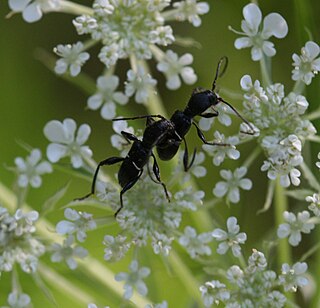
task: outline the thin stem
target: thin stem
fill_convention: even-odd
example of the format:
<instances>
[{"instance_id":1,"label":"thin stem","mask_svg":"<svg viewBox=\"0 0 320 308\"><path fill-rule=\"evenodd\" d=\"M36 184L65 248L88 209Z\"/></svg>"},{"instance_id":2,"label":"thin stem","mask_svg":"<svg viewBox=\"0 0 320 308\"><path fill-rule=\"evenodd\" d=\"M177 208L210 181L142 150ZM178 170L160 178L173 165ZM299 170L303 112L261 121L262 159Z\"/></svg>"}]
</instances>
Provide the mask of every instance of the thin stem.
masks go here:
<instances>
[{"instance_id":1,"label":"thin stem","mask_svg":"<svg viewBox=\"0 0 320 308\"><path fill-rule=\"evenodd\" d=\"M61 0L59 8L56 10L60 12L68 13L76 15L93 15L93 9L89 7L85 6L72 2L64 0Z\"/></svg>"},{"instance_id":2,"label":"thin stem","mask_svg":"<svg viewBox=\"0 0 320 308\"><path fill-rule=\"evenodd\" d=\"M260 147L256 147L246 159L243 163L242 166L246 167L248 170L249 168L253 162L259 155L261 153L261 149Z\"/></svg>"},{"instance_id":3,"label":"thin stem","mask_svg":"<svg viewBox=\"0 0 320 308\"><path fill-rule=\"evenodd\" d=\"M296 94L300 94L304 91L305 87L305 83L300 80L297 80L295 84L292 91Z\"/></svg>"},{"instance_id":4,"label":"thin stem","mask_svg":"<svg viewBox=\"0 0 320 308\"><path fill-rule=\"evenodd\" d=\"M303 117L304 119L311 120L315 120L320 118L320 108L316 110Z\"/></svg>"},{"instance_id":5,"label":"thin stem","mask_svg":"<svg viewBox=\"0 0 320 308\"><path fill-rule=\"evenodd\" d=\"M317 191L320 191L320 184L317 179L312 172L306 163L303 162L300 166L302 171L305 178L308 182L311 187Z\"/></svg>"},{"instance_id":6,"label":"thin stem","mask_svg":"<svg viewBox=\"0 0 320 308\"><path fill-rule=\"evenodd\" d=\"M263 55L260 61L260 66L262 78L262 82L264 86L268 86L272 84L270 69L268 68L266 56L264 55Z\"/></svg>"},{"instance_id":7,"label":"thin stem","mask_svg":"<svg viewBox=\"0 0 320 308\"><path fill-rule=\"evenodd\" d=\"M199 283L195 278L195 277L186 265L179 257L174 251L171 251L169 256L169 260L172 267L175 272L181 281L185 286L187 290L189 295L198 303L198 305L202 307L201 293L199 292L199 288L200 284Z\"/></svg>"},{"instance_id":8,"label":"thin stem","mask_svg":"<svg viewBox=\"0 0 320 308\"><path fill-rule=\"evenodd\" d=\"M288 202L287 197L285 194L285 190L280 184L280 180L278 177L276 180L275 189L274 200L275 222L276 226L280 225L283 221L283 212L288 210ZM289 245L287 239L281 239L280 241L279 239L278 252L278 266L279 266L284 263L288 263L291 264L291 250Z\"/></svg>"}]
</instances>

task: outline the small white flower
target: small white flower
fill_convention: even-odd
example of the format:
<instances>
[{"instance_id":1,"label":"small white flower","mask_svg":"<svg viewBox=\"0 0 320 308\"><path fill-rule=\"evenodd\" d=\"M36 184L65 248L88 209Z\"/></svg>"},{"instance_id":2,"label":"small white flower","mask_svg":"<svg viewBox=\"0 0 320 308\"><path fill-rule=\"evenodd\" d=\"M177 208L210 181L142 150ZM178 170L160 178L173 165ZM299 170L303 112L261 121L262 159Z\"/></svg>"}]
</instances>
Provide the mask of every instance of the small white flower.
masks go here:
<instances>
[{"instance_id":1,"label":"small white flower","mask_svg":"<svg viewBox=\"0 0 320 308\"><path fill-rule=\"evenodd\" d=\"M9 7L15 12L22 12L23 19L28 22L30 23L35 22L41 19L43 14L52 11L56 11L59 9L60 5L60 0L9 0Z\"/></svg>"},{"instance_id":2,"label":"small white flower","mask_svg":"<svg viewBox=\"0 0 320 308\"><path fill-rule=\"evenodd\" d=\"M213 280L211 281L206 281L204 285L200 286L199 290L200 290L203 302L205 307L211 307L213 304L218 305L220 302L225 303L230 297L231 296L229 291L227 290L226 285L217 280Z\"/></svg>"},{"instance_id":3,"label":"small white flower","mask_svg":"<svg viewBox=\"0 0 320 308\"><path fill-rule=\"evenodd\" d=\"M252 180L245 178L243 178L247 172L247 167L241 167L236 169L233 173L229 170L221 170L220 173L221 177L225 179L227 182L222 181L218 182L213 190L213 194L218 197L222 197L227 194L227 198L230 202L234 203L238 203L240 199L240 194L239 187L245 190L250 190L252 187Z\"/></svg>"},{"instance_id":4,"label":"small white flower","mask_svg":"<svg viewBox=\"0 0 320 308\"><path fill-rule=\"evenodd\" d=\"M18 291L14 291L9 294L7 301L10 307L15 308L24 308L29 307L29 306L31 303L31 299L29 295L24 293L19 293Z\"/></svg>"},{"instance_id":5,"label":"small white flower","mask_svg":"<svg viewBox=\"0 0 320 308\"><path fill-rule=\"evenodd\" d=\"M166 235L162 233L156 232L154 232L152 239L152 244L153 250L155 254L161 254L165 256L168 256L171 249L172 242L174 239L173 237L169 237Z\"/></svg>"},{"instance_id":6,"label":"small white flower","mask_svg":"<svg viewBox=\"0 0 320 308\"><path fill-rule=\"evenodd\" d=\"M85 212L79 212L70 208L66 208L64 212L65 217L71 221L63 220L58 223L56 227L56 232L61 235L70 234L76 233L77 240L80 242L84 242L87 236L86 231L95 229L97 227L96 223L92 217L92 215Z\"/></svg>"},{"instance_id":7,"label":"small white flower","mask_svg":"<svg viewBox=\"0 0 320 308\"><path fill-rule=\"evenodd\" d=\"M313 196L308 196L306 197L306 201L311 203L308 208L311 212L312 211L315 216L320 217L320 195L315 193Z\"/></svg>"},{"instance_id":8,"label":"small white flower","mask_svg":"<svg viewBox=\"0 0 320 308\"><path fill-rule=\"evenodd\" d=\"M233 160L238 160L240 156L240 152L234 147L239 143L239 139L237 136L233 136L225 138L224 134L220 133L219 131L215 131L214 136L214 142L219 143L229 144L231 146L209 145L203 145L202 147L210 156L214 156L212 161L215 166L220 166L221 164L225 159L227 157Z\"/></svg>"},{"instance_id":9,"label":"small white flower","mask_svg":"<svg viewBox=\"0 0 320 308\"><path fill-rule=\"evenodd\" d=\"M76 269L78 265L76 259L74 258L84 258L88 255L88 251L84 248L80 246L76 245L74 245L74 235L70 235L64 240L63 245L61 245L57 243L53 243L51 247L53 253L51 256L51 261L54 262L58 262L65 261L70 269L72 270Z\"/></svg>"},{"instance_id":10,"label":"small white flower","mask_svg":"<svg viewBox=\"0 0 320 308\"><path fill-rule=\"evenodd\" d=\"M185 83L190 85L196 83L197 77L193 69L188 65L192 64L193 60L193 56L189 53L185 54L179 58L178 55L171 50L168 50L165 56L162 61L157 64L157 69L165 75L167 80L166 85L169 89L173 90L178 89L181 85L181 81L178 75L181 75L181 77Z\"/></svg>"},{"instance_id":11,"label":"small white flower","mask_svg":"<svg viewBox=\"0 0 320 308\"><path fill-rule=\"evenodd\" d=\"M73 24L75 27L79 35L87 34L92 32L93 31L98 28L98 24L96 19L91 16L87 15L77 16L73 21Z\"/></svg>"},{"instance_id":12,"label":"small white flower","mask_svg":"<svg viewBox=\"0 0 320 308\"><path fill-rule=\"evenodd\" d=\"M301 80L307 85L311 84L312 79L320 70L320 56L319 58L320 49L319 45L312 41L308 41L305 45L301 50L301 56L297 55L298 54L293 54L292 58L294 62L293 63L294 68L292 72L292 79L296 81Z\"/></svg>"},{"instance_id":13,"label":"small white flower","mask_svg":"<svg viewBox=\"0 0 320 308\"><path fill-rule=\"evenodd\" d=\"M47 156L51 163L55 163L59 161L62 157L70 156L72 165L75 168L80 168L83 164L83 158L87 158L92 156L92 152L89 147L83 145L87 140L90 134L91 130L90 126L86 124L82 124L79 128L76 135L76 123L73 119L67 118L62 122L55 120L50 121L45 125L44 129L44 133L47 139L52 142L47 148Z\"/></svg>"},{"instance_id":14,"label":"small white flower","mask_svg":"<svg viewBox=\"0 0 320 308\"><path fill-rule=\"evenodd\" d=\"M124 290L125 290L124 295L123 294L124 299L128 300L132 297L133 293L133 289L136 288L138 293L142 295L143 296L147 295L148 291L147 287L143 280L145 278L150 275L150 269L146 267L143 267L139 268L138 263L135 259L134 261L132 261L129 267L129 273L122 272L115 275L115 280L118 281L125 281Z\"/></svg>"},{"instance_id":15,"label":"small white flower","mask_svg":"<svg viewBox=\"0 0 320 308\"><path fill-rule=\"evenodd\" d=\"M112 124L113 129L116 133L111 136L111 143L113 147L120 151L126 150L124 151L129 151L128 147L128 143L121 134L121 131L125 131L129 133L134 134L134 128L130 126L129 128L128 123L127 121L114 121Z\"/></svg>"},{"instance_id":16,"label":"small white flower","mask_svg":"<svg viewBox=\"0 0 320 308\"><path fill-rule=\"evenodd\" d=\"M161 45L166 46L172 43L175 39L173 35L173 31L171 27L172 26L159 26L154 30L150 32L150 40L152 43Z\"/></svg>"},{"instance_id":17,"label":"small white flower","mask_svg":"<svg viewBox=\"0 0 320 308\"><path fill-rule=\"evenodd\" d=\"M304 262L297 262L291 267L286 263L285 262L282 266L282 273L279 277L279 280L280 284L284 286L285 291L296 292L298 287L302 287L307 285L309 281L308 280L303 274L307 271L308 265Z\"/></svg>"},{"instance_id":18,"label":"small white flower","mask_svg":"<svg viewBox=\"0 0 320 308\"><path fill-rule=\"evenodd\" d=\"M234 44L237 49L252 47L251 52L252 60L257 61L261 60L264 54L268 57L273 57L276 53L273 43L267 40L272 36L275 36L277 38L283 38L287 35L288 29L287 24L285 20L280 14L276 13L272 13L267 15L263 20L263 25L261 30L262 14L258 6L254 3L250 3L243 8L243 12L244 20L242 20L241 27L244 32L239 32L232 29L231 30L236 33L245 36L237 39Z\"/></svg>"},{"instance_id":19,"label":"small white flower","mask_svg":"<svg viewBox=\"0 0 320 308\"><path fill-rule=\"evenodd\" d=\"M289 236L289 242L292 246L296 246L300 243L301 239L301 233L309 233L316 226L310 222L310 213L307 211L300 212L297 216L291 212L285 211L283 214L284 220L285 218L286 223L279 225L277 232L278 238L284 238Z\"/></svg>"},{"instance_id":20,"label":"small white flower","mask_svg":"<svg viewBox=\"0 0 320 308\"><path fill-rule=\"evenodd\" d=\"M104 250L105 254L104 255L104 259L108 261L117 261L123 258L130 247L130 243L126 242L127 238L125 236L119 235L115 237L108 235L107 234L104 238L103 244L107 247Z\"/></svg>"},{"instance_id":21,"label":"small white flower","mask_svg":"<svg viewBox=\"0 0 320 308\"><path fill-rule=\"evenodd\" d=\"M46 161L41 161L41 151L38 149L33 149L30 154L25 160L20 157L15 158L16 169L18 174L18 187L26 187L30 185L35 188L40 187L42 183L41 174L52 173L52 167L50 163Z\"/></svg>"},{"instance_id":22,"label":"small white flower","mask_svg":"<svg viewBox=\"0 0 320 308\"><path fill-rule=\"evenodd\" d=\"M144 68L140 66L138 66L138 68L136 72L130 69L127 73L127 81L125 85L125 94L128 96L133 96L135 93L135 101L138 103L147 103L147 101L149 97L149 93L157 83L157 81L151 77L151 75L145 72Z\"/></svg>"},{"instance_id":23,"label":"small white flower","mask_svg":"<svg viewBox=\"0 0 320 308\"><path fill-rule=\"evenodd\" d=\"M64 74L69 70L71 76L75 77L79 74L81 70L81 66L90 58L89 53L83 51L84 46L80 41L75 44L71 45L70 44L66 45L58 45L55 49L54 47L54 52L62 58L56 61L56 65L54 70L58 74Z\"/></svg>"},{"instance_id":24,"label":"small white flower","mask_svg":"<svg viewBox=\"0 0 320 308\"><path fill-rule=\"evenodd\" d=\"M209 7L208 3L204 2L197 2L197 0L184 0L186 1L175 2L172 6L178 10L175 14L176 19L180 20L178 21L183 21L187 19L189 22L193 24L193 26L197 27L201 25L201 20L199 16L205 14L209 12Z\"/></svg>"},{"instance_id":25,"label":"small white flower","mask_svg":"<svg viewBox=\"0 0 320 308\"><path fill-rule=\"evenodd\" d=\"M128 97L121 92L117 91L116 90L119 84L119 78L114 75L110 76L102 76L98 77L97 82L97 93L96 93L88 98L88 108L92 110L98 110L101 106L101 114L102 118L109 120L116 116L116 104L125 105L128 101Z\"/></svg>"},{"instance_id":26,"label":"small white flower","mask_svg":"<svg viewBox=\"0 0 320 308\"><path fill-rule=\"evenodd\" d=\"M217 249L218 253L223 255L227 252L230 247L232 251L232 252L235 257L240 257L241 255L241 248L239 244L244 244L247 238L247 234L243 232L239 233L240 229L239 225L237 223L237 219L234 217L229 217L227 221L227 232L223 230L218 228L213 231L211 235L212 235L212 237L218 241L221 241Z\"/></svg>"},{"instance_id":27,"label":"small white flower","mask_svg":"<svg viewBox=\"0 0 320 308\"><path fill-rule=\"evenodd\" d=\"M264 271L267 267L267 260L264 254L261 252L255 249L253 249L253 251L251 255L248 259L248 266L246 269L247 271L251 273L260 272Z\"/></svg>"},{"instance_id":28,"label":"small white flower","mask_svg":"<svg viewBox=\"0 0 320 308\"><path fill-rule=\"evenodd\" d=\"M184 235L182 235L179 239L179 243L186 248L189 254L193 259L197 257L197 256L206 255L211 255L211 251L210 247L206 244L210 243L212 240L212 236L211 238L210 233L204 233L197 235L197 233L195 229L191 227L187 226L184 230Z\"/></svg>"}]
</instances>

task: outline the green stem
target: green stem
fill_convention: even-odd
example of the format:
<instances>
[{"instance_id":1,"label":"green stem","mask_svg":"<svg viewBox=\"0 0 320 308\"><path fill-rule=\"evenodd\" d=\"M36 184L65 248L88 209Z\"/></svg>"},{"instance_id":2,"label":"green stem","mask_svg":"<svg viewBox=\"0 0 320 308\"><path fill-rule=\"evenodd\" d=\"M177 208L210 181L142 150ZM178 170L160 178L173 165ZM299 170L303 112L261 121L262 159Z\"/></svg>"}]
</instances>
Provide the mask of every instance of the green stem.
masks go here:
<instances>
[{"instance_id":1,"label":"green stem","mask_svg":"<svg viewBox=\"0 0 320 308\"><path fill-rule=\"evenodd\" d=\"M260 61L260 65L262 80L262 82L264 86L268 86L272 84L270 69L268 68L266 56L264 55L263 55L261 60Z\"/></svg>"},{"instance_id":2,"label":"green stem","mask_svg":"<svg viewBox=\"0 0 320 308\"><path fill-rule=\"evenodd\" d=\"M260 147L256 147L246 159L243 163L242 166L246 167L248 170L249 168L253 162L259 155L261 153L261 149Z\"/></svg>"},{"instance_id":3,"label":"green stem","mask_svg":"<svg viewBox=\"0 0 320 308\"><path fill-rule=\"evenodd\" d=\"M176 273L181 282L185 286L187 291L188 291L188 295L192 296L193 299L197 302L200 307L202 307L201 292L200 294L199 288L200 284L199 283L195 278L193 274L186 265L179 257L174 251L171 251L169 256L169 260L171 265Z\"/></svg>"},{"instance_id":4,"label":"green stem","mask_svg":"<svg viewBox=\"0 0 320 308\"><path fill-rule=\"evenodd\" d=\"M319 191L320 193L320 184L317 179L312 172L306 163L303 162L300 166L300 167L305 178L308 182L311 187L317 191Z\"/></svg>"},{"instance_id":5,"label":"green stem","mask_svg":"<svg viewBox=\"0 0 320 308\"><path fill-rule=\"evenodd\" d=\"M304 91L305 87L305 83L300 80L297 80L295 84L292 91L293 92L296 94L300 94Z\"/></svg>"},{"instance_id":6,"label":"green stem","mask_svg":"<svg viewBox=\"0 0 320 308\"><path fill-rule=\"evenodd\" d=\"M310 120L315 120L320 118L320 108L316 110L303 117L303 118L312 121Z\"/></svg>"},{"instance_id":7,"label":"green stem","mask_svg":"<svg viewBox=\"0 0 320 308\"><path fill-rule=\"evenodd\" d=\"M93 15L93 9L89 7L85 6L72 2L64 0L61 0L60 5L60 6L57 11L60 12L68 13L76 15Z\"/></svg>"},{"instance_id":8,"label":"green stem","mask_svg":"<svg viewBox=\"0 0 320 308\"><path fill-rule=\"evenodd\" d=\"M275 222L276 226L280 225L283 221L283 212L288 210L288 202L287 197L285 194L285 190L280 184L280 180L278 177L276 180L275 189L274 200ZM278 252L278 266L280 266L284 263L292 264L291 263L292 258L291 255L291 250L287 239L281 239L280 241L279 239Z\"/></svg>"}]
</instances>

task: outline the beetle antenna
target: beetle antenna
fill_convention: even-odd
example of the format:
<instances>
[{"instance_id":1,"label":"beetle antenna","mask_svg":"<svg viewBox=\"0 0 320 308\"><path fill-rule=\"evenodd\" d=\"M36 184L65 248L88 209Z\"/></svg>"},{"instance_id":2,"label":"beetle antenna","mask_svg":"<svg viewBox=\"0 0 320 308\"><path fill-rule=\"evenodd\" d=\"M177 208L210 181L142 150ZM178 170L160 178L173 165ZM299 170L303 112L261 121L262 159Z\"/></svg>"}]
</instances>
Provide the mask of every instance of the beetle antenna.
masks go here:
<instances>
[{"instance_id":1,"label":"beetle antenna","mask_svg":"<svg viewBox=\"0 0 320 308\"><path fill-rule=\"evenodd\" d=\"M251 133L247 132L243 132L250 135L254 135L256 132L253 127L252 124L247 121L233 106L229 103L224 100L220 97L218 99L219 102L222 102L228 106L229 106L229 108L233 110L236 115L244 122L249 126L252 131Z\"/></svg>"},{"instance_id":2,"label":"beetle antenna","mask_svg":"<svg viewBox=\"0 0 320 308\"><path fill-rule=\"evenodd\" d=\"M212 90L213 92L216 86L216 80L224 74L227 68L228 64L228 59L226 56L222 56L219 61L217 66L216 73L212 86ZM225 64L221 72L220 73L221 66L224 61L225 63Z\"/></svg>"}]
</instances>

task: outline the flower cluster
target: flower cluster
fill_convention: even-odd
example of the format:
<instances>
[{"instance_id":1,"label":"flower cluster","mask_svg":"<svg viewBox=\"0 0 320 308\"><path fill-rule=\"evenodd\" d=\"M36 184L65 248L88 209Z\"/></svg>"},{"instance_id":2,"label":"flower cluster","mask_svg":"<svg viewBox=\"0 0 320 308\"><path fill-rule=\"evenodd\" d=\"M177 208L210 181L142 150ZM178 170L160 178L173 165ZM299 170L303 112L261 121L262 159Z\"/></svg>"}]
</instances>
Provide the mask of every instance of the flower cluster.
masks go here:
<instances>
[{"instance_id":1,"label":"flower cluster","mask_svg":"<svg viewBox=\"0 0 320 308\"><path fill-rule=\"evenodd\" d=\"M254 249L252 255L249 257L247 266L244 269L237 265L233 265L227 270L226 277L228 285L217 280L209 281L200 287L200 290L205 307L211 307L215 304L223 303L225 307L284 307L286 302L286 296L278 290L279 286L283 286L284 291L296 291L297 287L302 287L306 285L308 281L304 275L307 269L306 263L295 263L292 268L287 264L282 264L282 273L278 276L274 271L267 269L268 264L264 254Z\"/></svg>"},{"instance_id":2,"label":"flower cluster","mask_svg":"<svg viewBox=\"0 0 320 308\"><path fill-rule=\"evenodd\" d=\"M132 245L140 247L146 245L150 241L155 254L168 255L182 218L182 212L185 210L196 210L196 205L201 204L205 193L201 191L193 191L191 187L176 193L171 199L170 203L165 199L163 188L150 180L149 177L142 177L137 183L134 188L124 195L124 207L117 216L117 220L120 226L123 230L121 235L115 237L110 235L106 236L104 242L106 246L105 253L105 259L111 261L116 261L122 258ZM113 210L117 210L120 205L114 201L115 195L109 193L109 188L104 194L100 192L98 197L103 199L105 203L111 205ZM187 241L181 241L185 244Z\"/></svg>"},{"instance_id":3,"label":"flower cluster","mask_svg":"<svg viewBox=\"0 0 320 308\"><path fill-rule=\"evenodd\" d=\"M304 140L316 133L315 128L309 120L300 118L308 108L308 103L305 97L292 92L285 97L283 85L278 83L270 85L265 90L257 79L254 83L249 75L242 76L240 84L244 92L244 111L247 118L250 121L259 129L260 133L259 142L266 155L266 159L261 168L262 171L267 171L268 178L272 180L279 176L282 187L288 187L291 183L296 186L300 184L300 172L296 167L300 166L303 161L302 152L302 144Z\"/></svg>"},{"instance_id":4,"label":"flower cluster","mask_svg":"<svg viewBox=\"0 0 320 308\"><path fill-rule=\"evenodd\" d=\"M15 263L18 263L23 271L27 273L33 273L36 271L39 257L43 255L45 251L45 247L34 235L36 228L34 224L38 219L39 215L37 211L31 211L27 213L23 213L21 209L17 210L14 215L10 215L6 208L0 206L0 272L4 271L7 272L11 271Z\"/></svg>"}]
</instances>

